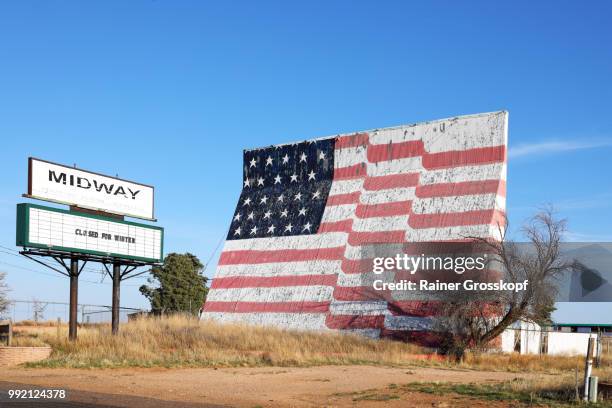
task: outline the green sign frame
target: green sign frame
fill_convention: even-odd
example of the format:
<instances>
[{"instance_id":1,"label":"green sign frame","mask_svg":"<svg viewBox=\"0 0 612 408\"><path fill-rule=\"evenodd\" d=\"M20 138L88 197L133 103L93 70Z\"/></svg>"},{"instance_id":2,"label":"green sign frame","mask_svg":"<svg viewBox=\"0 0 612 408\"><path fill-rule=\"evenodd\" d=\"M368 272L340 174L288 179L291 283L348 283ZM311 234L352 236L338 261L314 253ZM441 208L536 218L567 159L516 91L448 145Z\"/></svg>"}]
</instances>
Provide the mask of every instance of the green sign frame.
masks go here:
<instances>
[{"instance_id":1,"label":"green sign frame","mask_svg":"<svg viewBox=\"0 0 612 408\"><path fill-rule=\"evenodd\" d=\"M145 224L122 220L104 216L61 209L28 203L17 204L16 239L16 245L25 248L31 248L44 249L63 252L94 255L101 257L124 259L149 263L162 263L164 256L163 252L164 242L164 228ZM28 240L29 235L30 221L29 216L31 207L37 209L80 217L100 220L120 224L130 225L153 230L159 230L161 234L160 245L160 259L142 257L84 249L58 246L51 246L37 243L33 243Z\"/></svg>"}]
</instances>

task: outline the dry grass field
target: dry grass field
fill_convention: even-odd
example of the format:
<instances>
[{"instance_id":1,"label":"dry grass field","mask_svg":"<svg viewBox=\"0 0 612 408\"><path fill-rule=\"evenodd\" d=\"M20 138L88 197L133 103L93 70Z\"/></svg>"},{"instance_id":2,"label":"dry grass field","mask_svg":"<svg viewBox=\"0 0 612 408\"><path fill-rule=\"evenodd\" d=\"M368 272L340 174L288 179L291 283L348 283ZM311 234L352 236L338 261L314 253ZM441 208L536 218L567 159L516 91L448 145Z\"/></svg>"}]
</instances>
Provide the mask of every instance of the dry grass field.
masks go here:
<instances>
[{"instance_id":1,"label":"dry grass field","mask_svg":"<svg viewBox=\"0 0 612 408\"><path fill-rule=\"evenodd\" d=\"M27 365L38 370L59 369L111 369L115 370L151 368L174 369L197 368L230 369L275 367L302 370L309 368L324 373L332 366L352 367L348 376L366 376L375 368L397 370L401 373L415 373L419 381L409 378L385 382L371 381L375 388L365 387L336 393L330 392L329 397L342 401L361 402L405 400L407 395L415 392L430 399L463 398L487 401L517 402L523 404L571 404L575 397L577 382L581 385L584 360L580 357L523 356L515 354L468 354L462 363L456 363L435 354L430 350L403 343L385 340L372 340L357 336L332 333L313 333L238 325L221 325L179 316L160 318L144 318L122 325L119 335L111 337L109 325L96 325L80 327L78 341L72 342L67 341L67 328L63 326L25 324L16 326L15 345L51 345L54 351L48 360ZM604 356L601 367L594 369L601 381L612 381L612 357ZM418 373L438 370L434 376L418 377ZM445 373L462 372L459 379Z\"/></svg>"},{"instance_id":2,"label":"dry grass field","mask_svg":"<svg viewBox=\"0 0 612 408\"><path fill-rule=\"evenodd\" d=\"M99 325L80 328L77 342L67 341L66 326L59 329L49 326L21 326L20 335L15 336L16 345L46 343L52 346L54 351L50 359L37 364L38 366L83 368L96 367L106 368L127 367L184 367L237 366L302 366L340 364L367 364L396 365L404 363L416 354L424 354L428 351L412 345L397 342L371 340L356 336L329 333L321 334L238 325L222 325L212 322L200 322L195 319L179 316L141 319L123 325L118 336L111 336L109 325Z\"/></svg>"}]
</instances>

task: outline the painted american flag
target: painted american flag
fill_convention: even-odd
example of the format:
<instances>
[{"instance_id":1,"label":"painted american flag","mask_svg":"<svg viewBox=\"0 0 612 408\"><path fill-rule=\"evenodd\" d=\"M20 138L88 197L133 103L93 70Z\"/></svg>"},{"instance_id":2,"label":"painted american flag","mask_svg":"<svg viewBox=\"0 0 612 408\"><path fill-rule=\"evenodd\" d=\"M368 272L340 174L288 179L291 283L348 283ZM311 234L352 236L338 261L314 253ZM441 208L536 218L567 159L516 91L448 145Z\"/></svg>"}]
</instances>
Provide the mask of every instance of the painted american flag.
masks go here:
<instances>
[{"instance_id":1,"label":"painted american flag","mask_svg":"<svg viewBox=\"0 0 612 408\"><path fill-rule=\"evenodd\" d=\"M425 338L436 311L426 300L411 298L402 293L392 293L390 298L373 298L364 277L372 275L372 258L410 252L410 244L461 240L467 237L500 238L499 225L504 223L507 137L507 112L501 111L383 129L245 151L243 186L205 306L202 317L227 322L243 322L289 328L319 330L348 330L372 337L395 336L416 340Z\"/></svg>"}]
</instances>

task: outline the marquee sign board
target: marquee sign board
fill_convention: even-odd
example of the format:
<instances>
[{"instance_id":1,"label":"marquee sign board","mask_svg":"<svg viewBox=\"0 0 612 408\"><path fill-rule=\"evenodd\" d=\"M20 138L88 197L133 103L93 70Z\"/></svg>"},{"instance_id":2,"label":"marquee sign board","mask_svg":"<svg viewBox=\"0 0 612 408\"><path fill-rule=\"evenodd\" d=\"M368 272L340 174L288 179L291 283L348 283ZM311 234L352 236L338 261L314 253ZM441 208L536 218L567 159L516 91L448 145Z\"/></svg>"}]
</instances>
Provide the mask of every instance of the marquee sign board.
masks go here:
<instances>
[{"instance_id":1,"label":"marquee sign board","mask_svg":"<svg viewBox=\"0 0 612 408\"><path fill-rule=\"evenodd\" d=\"M154 220L154 187L54 163L34 158L29 158L29 177L27 197L111 213L150 220Z\"/></svg>"},{"instance_id":2,"label":"marquee sign board","mask_svg":"<svg viewBox=\"0 0 612 408\"><path fill-rule=\"evenodd\" d=\"M163 261L163 228L149 225L131 222L95 215L74 212L32 204L17 204L17 231L16 242L17 246L78 253L156 263Z\"/></svg>"}]
</instances>

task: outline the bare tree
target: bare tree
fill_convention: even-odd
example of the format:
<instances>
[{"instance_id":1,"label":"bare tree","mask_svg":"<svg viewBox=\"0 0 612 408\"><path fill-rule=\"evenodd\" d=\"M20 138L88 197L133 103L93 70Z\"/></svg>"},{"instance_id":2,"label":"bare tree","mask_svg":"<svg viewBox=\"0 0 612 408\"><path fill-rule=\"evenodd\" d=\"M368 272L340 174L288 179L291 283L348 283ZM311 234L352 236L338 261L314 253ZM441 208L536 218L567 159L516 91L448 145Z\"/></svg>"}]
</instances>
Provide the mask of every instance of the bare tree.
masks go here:
<instances>
[{"instance_id":1,"label":"bare tree","mask_svg":"<svg viewBox=\"0 0 612 408\"><path fill-rule=\"evenodd\" d=\"M36 299L33 299L32 307L33 311L33 319L35 322L39 322L43 320L44 320L44 312L48 304L44 303L39 300L35 298Z\"/></svg>"},{"instance_id":2,"label":"bare tree","mask_svg":"<svg viewBox=\"0 0 612 408\"><path fill-rule=\"evenodd\" d=\"M565 227L565 220L555 220L551 209L545 209L533 217L522 229L529 247L528 251L515 242L506 239L506 228L499 226L501 241L495 241L479 238L471 238L480 243L487 252L493 255L492 260L503 272L503 278L505 282L516 284L528 281L527 288L519 291L483 291L449 294L442 304L441 316L436 322L436 330L443 336L442 351L461 359L466 348L481 349L498 336L508 327L519 320L538 323L547 323L554 308L558 281L564 271L571 267L571 263L561 257L560 250L560 243Z\"/></svg>"},{"instance_id":3,"label":"bare tree","mask_svg":"<svg viewBox=\"0 0 612 408\"><path fill-rule=\"evenodd\" d=\"M8 286L5 281L5 277L7 275L3 272L0 272L0 316L1 316L5 313L8 308L9 304L8 295Z\"/></svg>"}]
</instances>

